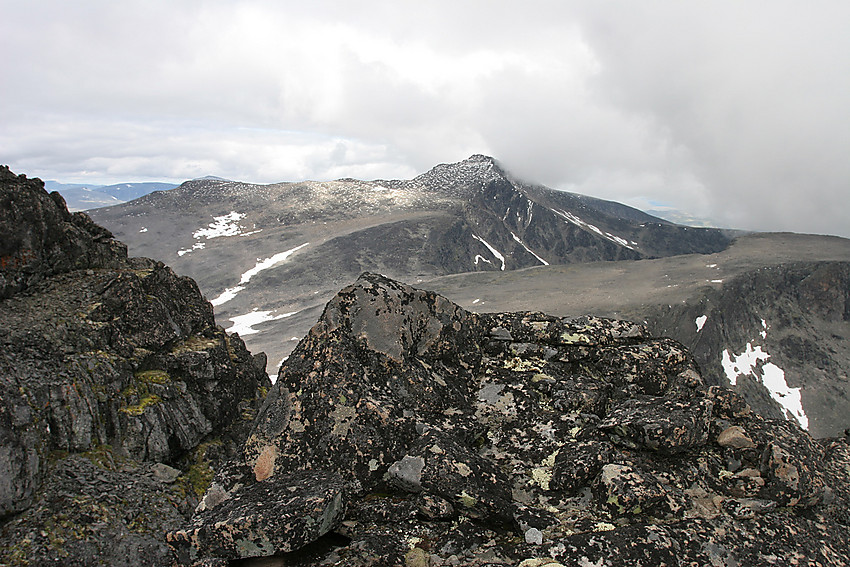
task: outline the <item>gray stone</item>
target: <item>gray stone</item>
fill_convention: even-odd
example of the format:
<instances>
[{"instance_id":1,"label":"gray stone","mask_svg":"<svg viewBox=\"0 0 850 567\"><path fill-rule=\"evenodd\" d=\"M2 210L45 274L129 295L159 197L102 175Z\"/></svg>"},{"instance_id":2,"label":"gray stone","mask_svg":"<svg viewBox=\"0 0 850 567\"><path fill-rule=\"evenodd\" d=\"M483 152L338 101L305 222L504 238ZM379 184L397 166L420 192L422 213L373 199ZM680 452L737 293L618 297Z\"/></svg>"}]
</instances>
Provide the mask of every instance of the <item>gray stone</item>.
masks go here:
<instances>
[{"instance_id":1,"label":"gray stone","mask_svg":"<svg viewBox=\"0 0 850 567\"><path fill-rule=\"evenodd\" d=\"M422 470L425 465L425 460L421 457L414 457L407 455L400 460L390 466L388 470L388 475L391 482L400 489L412 492L419 492L423 489L421 483L422 477Z\"/></svg>"}]
</instances>

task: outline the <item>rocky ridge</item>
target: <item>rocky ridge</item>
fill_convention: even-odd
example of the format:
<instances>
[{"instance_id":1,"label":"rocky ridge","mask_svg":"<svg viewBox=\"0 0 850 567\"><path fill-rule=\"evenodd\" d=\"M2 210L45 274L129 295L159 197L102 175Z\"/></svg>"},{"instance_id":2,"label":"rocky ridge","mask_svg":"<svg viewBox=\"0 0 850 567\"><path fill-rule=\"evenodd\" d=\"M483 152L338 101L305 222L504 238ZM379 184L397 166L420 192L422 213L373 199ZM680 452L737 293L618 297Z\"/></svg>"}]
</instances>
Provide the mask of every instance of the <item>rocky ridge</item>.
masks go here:
<instances>
[{"instance_id":1,"label":"rocky ridge","mask_svg":"<svg viewBox=\"0 0 850 567\"><path fill-rule=\"evenodd\" d=\"M676 341L651 336L643 325L591 316L573 320L533 312L474 314L433 293L416 289L376 274L365 274L330 300L319 320L293 352L261 408L240 456L219 470L190 524L167 535L180 565L214 565L241 558L277 555L281 565L398 565L402 566L485 565L757 565L795 561L800 564L845 565L850 559L846 546L850 532L850 449L845 439L815 440L793 422L761 418L735 393L722 387L707 386L689 353Z\"/></svg>"},{"instance_id":2,"label":"rocky ridge","mask_svg":"<svg viewBox=\"0 0 850 567\"><path fill-rule=\"evenodd\" d=\"M162 565L168 562L168 550L162 538L164 530L184 522L213 475L210 466L233 455L269 386L264 356L252 356L238 337L228 335L215 324L212 308L191 279L178 276L162 263L142 258L127 258L126 247L82 213L69 213L58 193L47 194L41 181L15 175L4 167L0 171L0 398L0 563L25 565L56 564Z\"/></svg>"}]
</instances>

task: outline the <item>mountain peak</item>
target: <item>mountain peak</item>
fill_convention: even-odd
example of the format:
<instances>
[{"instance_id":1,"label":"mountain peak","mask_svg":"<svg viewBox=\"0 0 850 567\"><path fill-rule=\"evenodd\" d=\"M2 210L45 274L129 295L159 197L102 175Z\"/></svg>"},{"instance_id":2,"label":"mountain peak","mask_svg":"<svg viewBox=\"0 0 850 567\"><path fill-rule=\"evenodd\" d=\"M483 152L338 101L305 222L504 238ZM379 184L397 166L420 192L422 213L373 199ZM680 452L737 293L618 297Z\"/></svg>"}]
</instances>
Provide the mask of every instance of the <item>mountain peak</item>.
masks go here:
<instances>
[{"instance_id":1,"label":"mountain peak","mask_svg":"<svg viewBox=\"0 0 850 567\"><path fill-rule=\"evenodd\" d=\"M473 154L472 156L459 162L437 165L427 172L414 178L413 182L420 184L432 189L438 189L455 194L479 190L491 181L506 179L508 175L499 165L495 158L481 154Z\"/></svg>"}]
</instances>

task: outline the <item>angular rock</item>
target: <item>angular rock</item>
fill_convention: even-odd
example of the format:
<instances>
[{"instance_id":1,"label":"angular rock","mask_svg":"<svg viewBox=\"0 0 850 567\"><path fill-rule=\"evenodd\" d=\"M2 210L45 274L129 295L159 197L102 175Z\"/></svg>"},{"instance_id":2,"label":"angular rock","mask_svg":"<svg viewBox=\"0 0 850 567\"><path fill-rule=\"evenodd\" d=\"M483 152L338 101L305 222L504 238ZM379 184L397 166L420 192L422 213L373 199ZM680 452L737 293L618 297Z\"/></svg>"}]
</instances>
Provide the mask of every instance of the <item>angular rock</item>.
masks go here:
<instances>
[{"instance_id":1,"label":"angular rock","mask_svg":"<svg viewBox=\"0 0 850 567\"><path fill-rule=\"evenodd\" d=\"M740 426L732 426L723 430L717 438L718 445L737 449L744 449L755 448L756 446L752 439L747 436L745 431Z\"/></svg>"},{"instance_id":2,"label":"angular rock","mask_svg":"<svg viewBox=\"0 0 850 567\"><path fill-rule=\"evenodd\" d=\"M818 444L791 423L765 420L752 413L736 394L705 385L690 355L675 341L650 337L643 326L587 316L574 321L533 312L473 315L435 294L368 273L335 297L289 359L258 413L255 406L267 387L261 356L251 356L236 337L226 336L193 284L153 261L126 260L99 251L114 248L83 217L69 220L57 198L45 198L36 189L43 217L70 224L61 230L66 235L89 234L76 242L34 228L28 235L47 235L33 262L8 261L3 284L11 295L0 301L0 501L14 516L6 516L0 532L0 563L36 563L45 560L92 564L99 555L116 564L162 564L167 531L179 564L223 565L229 557L278 555L288 565L767 564L777 557L796 557L802 563L830 564L850 561L845 545L849 537L850 462L846 439ZM707 442L740 426L754 446ZM183 473L172 484L156 480L155 461ZM9 257L32 246L42 236L21 238ZM192 520L184 520L198 493L210 485ZM239 453L231 440L251 434ZM14 176L5 180L31 189L31 183ZM132 498L123 502L115 491L121 488Z\"/></svg>"},{"instance_id":3,"label":"angular rock","mask_svg":"<svg viewBox=\"0 0 850 567\"><path fill-rule=\"evenodd\" d=\"M712 409L712 401L705 398L688 399L676 398L629 399L617 407L598 426L601 430L606 431L615 443L635 448L639 447L669 454L690 451L707 443Z\"/></svg>"},{"instance_id":4,"label":"angular rock","mask_svg":"<svg viewBox=\"0 0 850 567\"><path fill-rule=\"evenodd\" d=\"M409 451L414 457L407 455L398 463L406 463L395 470L409 467L411 475L416 477L416 483L405 482L407 486L413 484L427 494L438 496L452 504L455 510L464 515L496 522L510 522L513 512L508 476L486 459L435 429L429 429L411 447Z\"/></svg>"},{"instance_id":5,"label":"angular rock","mask_svg":"<svg viewBox=\"0 0 850 567\"><path fill-rule=\"evenodd\" d=\"M116 267L126 260L126 246L114 240L108 230L97 225L84 213L69 213L62 197L56 191L48 195L40 179L28 180L26 176L13 174L7 166L0 166L0 269L0 300L9 297L51 276L75 270Z\"/></svg>"},{"instance_id":6,"label":"angular rock","mask_svg":"<svg viewBox=\"0 0 850 567\"><path fill-rule=\"evenodd\" d=\"M189 527L168 533L167 540L179 562L186 564L205 557L232 559L267 556L296 550L313 541L338 526L345 513L347 502L343 484L338 476L324 471L311 471L288 474L279 474L263 482L257 482L239 491L226 501L197 514Z\"/></svg>"},{"instance_id":7,"label":"angular rock","mask_svg":"<svg viewBox=\"0 0 850 567\"><path fill-rule=\"evenodd\" d=\"M562 449L555 458L551 486L569 495L574 495L582 488L589 485L592 480L596 478L604 465L611 463L618 457L614 448L610 442L606 441L590 440L592 441L579 441Z\"/></svg>"},{"instance_id":8,"label":"angular rock","mask_svg":"<svg viewBox=\"0 0 850 567\"><path fill-rule=\"evenodd\" d=\"M607 509L613 514L619 516L628 514L635 515L643 514L656 515L664 515L672 511L668 501L668 493L653 474L628 465L606 464L602 468L593 488L594 494L599 504Z\"/></svg>"}]
</instances>

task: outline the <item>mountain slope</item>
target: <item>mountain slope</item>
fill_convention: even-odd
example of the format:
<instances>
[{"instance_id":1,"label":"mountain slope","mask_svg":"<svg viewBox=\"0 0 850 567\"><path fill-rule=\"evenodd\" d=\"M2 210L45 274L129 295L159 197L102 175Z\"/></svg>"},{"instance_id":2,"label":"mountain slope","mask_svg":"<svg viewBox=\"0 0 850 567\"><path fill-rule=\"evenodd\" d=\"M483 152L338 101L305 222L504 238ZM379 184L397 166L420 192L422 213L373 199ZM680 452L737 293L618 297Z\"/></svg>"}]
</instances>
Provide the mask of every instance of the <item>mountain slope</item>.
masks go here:
<instances>
[{"instance_id":1,"label":"mountain slope","mask_svg":"<svg viewBox=\"0 0 850 567\"><path fill-rule=\"evenodd\" d=\"M595 261L652 258L687 253L708 253L724 249L730 240L723 231L676 226L622 205L553 190L514 179L492 158L476 155L455 164L441 164L411 180L400 180L305 182L258 185L214 179L192 180L171 191L152 193L130 203L92 211L92 217L127 243L131 253L165 260L179 272L195 278L221 318L240 325L249 347L268 352L275 363L293 348L275 336L294 321L310 322L334 292L367 270L408 281L473 271L510 271L527 267Z\"/></svg>"}]
</instances>

